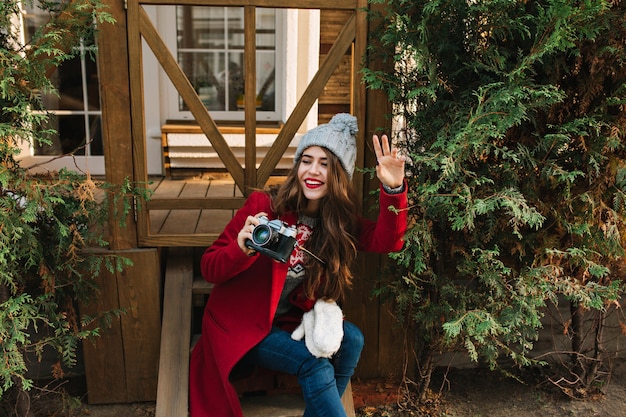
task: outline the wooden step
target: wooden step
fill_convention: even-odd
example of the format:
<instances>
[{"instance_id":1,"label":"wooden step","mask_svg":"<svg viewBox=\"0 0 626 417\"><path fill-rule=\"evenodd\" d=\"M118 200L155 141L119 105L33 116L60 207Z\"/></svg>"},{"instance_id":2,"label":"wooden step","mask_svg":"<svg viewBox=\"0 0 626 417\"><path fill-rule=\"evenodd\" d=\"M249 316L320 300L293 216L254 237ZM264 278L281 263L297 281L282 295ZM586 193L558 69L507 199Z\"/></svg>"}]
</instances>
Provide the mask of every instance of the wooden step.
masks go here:
<instances>
[{"instance_id":1,"label":"wooden step","mask_svg":"<svg viewBox=\"0 0 626 417\"><path fill-rule=\"evenodd\" d=\"M183 417L188 415L189 357L189 348L191 337L192 294L193 268L191 248L174 247L168 249L167 263L165 271L165 275L159 368L155 417Z\"/></svg>"},{"instance_id":2,"label":"wooden step","mask_svg":"<svg viewBox=\"0 0 626 417\"><path fill-rule=\"evenodd\" d=\"M243 396L240 400L242 407L244 417L300 417L304 414L305 404L304 400L300 394L276 394L274 395L257 395ZM348 417L356 417L352 395L351 382L347 388L342 400Z\"/></svg>"},{"instance_id":3,"label":"wooden step","mask_svg":"<svg viewBox=\"0 0 626 417\"><path fill-rule=\"evenodd\" d=\"M304 412L305 404L301 395L292 395L285 394L281 395L270 395L246 396L240 399L244 417L301 417Z\"/></svg>"},{"instance_id":4,"label":"wooden step","mask_svg":"<svg viewBox=\"0 0 626 417\"><path fill-rule=\"evenodd\" d=\"M198 294L209 295L211 292L214 284L210 283L206 281L200 276L196 276L193 278L192 289L193 294Z\"/></svg>"}]
</instances>

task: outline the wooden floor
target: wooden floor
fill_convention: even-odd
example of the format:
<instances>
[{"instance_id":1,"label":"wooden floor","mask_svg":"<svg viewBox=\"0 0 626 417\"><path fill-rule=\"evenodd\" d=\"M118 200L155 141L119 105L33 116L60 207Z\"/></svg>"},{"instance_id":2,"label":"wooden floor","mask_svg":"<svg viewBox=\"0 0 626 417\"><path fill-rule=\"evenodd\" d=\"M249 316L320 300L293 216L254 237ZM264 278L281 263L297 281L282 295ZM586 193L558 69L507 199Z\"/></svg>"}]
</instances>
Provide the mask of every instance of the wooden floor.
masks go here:
<instances>
[{"instance_id":1,"label":"wooden floor","mask_svg":"<svg viewBox=\"0 0 626 417\"><path fill-rule=\"evenodd\" d=\"M149 224L146 229L149 235L143 241L144 246L207 246L219 235L234 214L245 202L244 196L229 175L225 173L197 173L193 175L162 177L150 177L150 189L154 192L147 203ZM271 176L266 185L281 183L285 177L281 175Z\"/></svg>"},{"instance_id":2,"label":"wooden floor","mask_svg":"<svg viewBox=\"0 0 626 417\"><path fill-rule=\"evenodd\" d=\"M204 174L174 178L156 177L150 178L153 194L150 200L167 199L175 199L181 202L186 199L205 199L229 197L242 197L242 194L235 185L233 180L226 174ZM150 233L154 235L168 234L220 233L234 214L234 209L155 209L149 210L150 228Z\"/></svg>"}]
</instances>

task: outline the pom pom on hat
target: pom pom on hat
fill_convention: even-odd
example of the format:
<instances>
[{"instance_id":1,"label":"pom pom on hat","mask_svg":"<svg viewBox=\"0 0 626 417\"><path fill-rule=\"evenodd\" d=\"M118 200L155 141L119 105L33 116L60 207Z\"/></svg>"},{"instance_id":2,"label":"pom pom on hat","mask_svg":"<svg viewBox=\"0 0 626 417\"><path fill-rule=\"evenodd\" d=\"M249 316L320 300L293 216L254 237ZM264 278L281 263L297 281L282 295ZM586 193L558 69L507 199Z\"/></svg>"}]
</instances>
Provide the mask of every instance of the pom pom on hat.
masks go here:
<instances>
[{"instance_id":1,"label":"pom pom on hat","mask_svg":"<svg viewBox=\"0 0 626 417\"><path fill-rule=\"evenodd\" d=\"M306 132L300 141L294 157L294 164L298 162L304 150L312 146L320 146L330 151L339 159L349 178L352 178L355 166L356 156L356 140L355 136L358 131L357 120L355 116L345 113L335 114L328 124L320 125Z\"/></svg>"}]
</instances>

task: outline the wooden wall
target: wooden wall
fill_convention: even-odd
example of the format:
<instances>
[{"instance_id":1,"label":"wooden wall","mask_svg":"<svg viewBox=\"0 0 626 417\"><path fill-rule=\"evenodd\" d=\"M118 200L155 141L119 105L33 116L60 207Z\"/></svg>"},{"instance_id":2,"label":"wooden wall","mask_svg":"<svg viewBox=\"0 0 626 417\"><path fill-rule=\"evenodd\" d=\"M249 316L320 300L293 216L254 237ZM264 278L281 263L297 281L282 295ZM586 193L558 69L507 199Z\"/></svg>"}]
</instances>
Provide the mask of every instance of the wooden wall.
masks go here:
<instances>
[{"instance_id":1,"label":"wooden wall","mask_svg":"<svg viewBox=\"0 0 626 417\"><path fill-rule=\"evenodd\" d=\"M115 255L130 259L134 265L121 272L111 273L105 270L96 278L100 292L98 300L81 308L82 313L95 316L105 311L123 310L123 314L118 318L114 318L110 327L101 326L101 336L83 343L88 396L88 401L92 404L154 401L156 397L161 325L160 291L160 261L157 249L135 249L127 251L113 252L102 254L108 256Z\"/></svg>"},{"instance_id":2,"label":"wooden wall","mask_svg":"<svg viewBox=\"0 0 626 417\"><path fill-rule=\"evenodd\" d=\"M157 248L138 249L137 230L132 211L126 219L125 227L121 227L117 219L110 219L108 232L109 250L102 252L102 256L120 256L130 259L134 265L121 272L110 273L105 269L97 279L99 290L98 300L81 308L82 313L92 315L106 311L123 309L124 313L118 318L114 318L109 328L101 326L101 337L83 343L89 403L119 403L143 401L152 401L156 398L161 318L161 289L160 252ZM113 184L123 184L126 179L135 180L132 148L130 88L129 72L122 69L128 68L128 59L126 24L126 13L123 0L104 0L117 23L101 25L98 39L104 145L106 173L106 181Z\"/></svg>"}]
</instances>

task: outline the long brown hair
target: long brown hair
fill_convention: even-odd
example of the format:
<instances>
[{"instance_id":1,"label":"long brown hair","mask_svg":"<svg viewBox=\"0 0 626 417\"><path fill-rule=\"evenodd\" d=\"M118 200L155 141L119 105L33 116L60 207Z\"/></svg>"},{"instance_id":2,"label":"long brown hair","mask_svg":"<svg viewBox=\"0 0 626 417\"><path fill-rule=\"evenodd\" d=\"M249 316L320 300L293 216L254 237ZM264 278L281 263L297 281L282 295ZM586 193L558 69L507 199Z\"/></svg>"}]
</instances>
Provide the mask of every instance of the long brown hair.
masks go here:
<instances>
[{"instance_id":1,"label":"long brown hair","mask_svg":"<svg viewBox=\"0 0 626 417\"><path fill-rule=\"evenodd\" d=\"M336 156L331 152L323 148L328 158L327 185L328 191L321 201L319 213L319 220L311 236L304 245L305 248L323 260L324 264L309 255L305 265L307 278L304 283L305 294L310 298L326 298L336 300L343 299L347 290L351 287L353 276L351 267L357 254L358 221L357 217L360 212L360 206L350 179ZM272 199L272 208L279 216L289 212L301 213L306 207L308 202L303 193L298 178L298 168L301 160L298 160L282 185L271 187L268 191Z\"/></svg>"}]
</instances>

